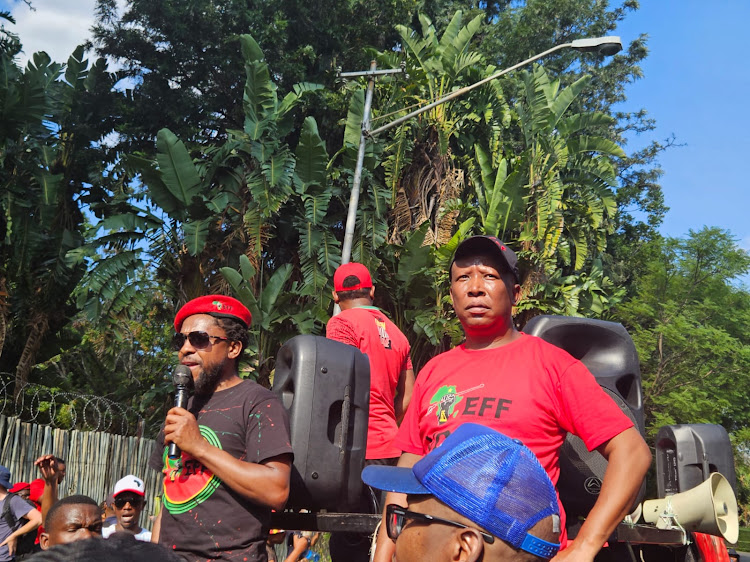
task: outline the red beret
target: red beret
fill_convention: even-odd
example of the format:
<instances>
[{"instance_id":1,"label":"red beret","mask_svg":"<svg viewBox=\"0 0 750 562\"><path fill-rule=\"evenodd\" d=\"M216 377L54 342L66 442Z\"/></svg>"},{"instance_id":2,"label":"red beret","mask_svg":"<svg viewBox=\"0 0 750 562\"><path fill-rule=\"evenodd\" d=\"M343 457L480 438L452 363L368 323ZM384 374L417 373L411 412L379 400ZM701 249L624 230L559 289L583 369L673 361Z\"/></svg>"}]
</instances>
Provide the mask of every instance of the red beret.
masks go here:
<instances>
[{"instance_id":1,"label":"red beret","mask_svg":"<svg viewBox=\"0 0 750 562\"><path fill-rule=\"evenodd\" d=\"M351 291L370 288L373 286L370 274L368 270L363 264L355 262L350 262L340 266L334 273L334 290L337 292ZM357 277L360 283L350 286L344 287L343 283L346 278L352 276Z\"/></svg>"},{"instance_id":2,"label":"red beret","mask_svg":"<svg viewBox=\"0 0 750 562\"><path fill-rule=\"evenodd\" d=\"M174 321L174 329L179 332L184 321L188 316L199 314L207 314L215 317L224 318L231 318L239 321L244 324L246 328L250 326L252 317L250 311L238 300L229 296L219 295L206 295L208 296L199 297L188 302L178 311Z\"/></svg>"}]
</instances>

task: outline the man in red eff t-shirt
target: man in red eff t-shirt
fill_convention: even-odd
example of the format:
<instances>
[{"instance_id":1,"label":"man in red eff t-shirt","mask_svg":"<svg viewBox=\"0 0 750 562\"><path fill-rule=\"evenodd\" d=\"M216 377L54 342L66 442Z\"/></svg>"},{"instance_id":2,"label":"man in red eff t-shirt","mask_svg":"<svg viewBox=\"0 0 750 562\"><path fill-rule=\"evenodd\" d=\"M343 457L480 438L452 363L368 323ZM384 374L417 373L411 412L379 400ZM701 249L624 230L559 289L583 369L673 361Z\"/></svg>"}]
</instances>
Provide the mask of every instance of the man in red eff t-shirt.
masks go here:
<instances>
[{"instance_id":1,"label":"man in red eff t-shirt","mask_svg":"<svg viewBox=\"0 0 750 562\"><path fill-rule=\"evenodd\" d=\"M651 460L649 448L631 422L605 393L585 366L564 351L535 337L518 332L513 324L512 311L520 293L516 254L496 237L476 236L467 239L458 246L450 267L451 295L455 312L467 336L463 344L434 358L421 370L414 389L412 402L394 442L403 452L398 466L411 467L423 456L443 442L461 424L469 422L485 425L521 441L535 453L556 486L559 476L559 450L568 432L578 435L590 450L596 449L609 461L599 497L575 539L566 545L564 519L561 527L563 549L552 560L556 562L573 561L590 562L632 506ZM382 530L378 538L375 562L391 561L394 544ZM386 502L407 506L404 494L389 494Z\"/></svg>"},{"instance_id":2,"label":"man in red eff t-shirt","mask_svg":"<svg viewBox=\"0 0 750 562\"><path fill-rule=\"evenodd\" d=\"M366 460L393 459L388 464L395 465L401 453L392 443L410 400L414 381L414 375L410 358L410 347L406 337L382 311L373 305L374 288L369 271L361 263L351 262L338 267L334 275L333 301L340 306L341 312L329 320L326 329L326 337L356 347L368 357L370 365L370 399L366 456Z\"/></svg>"},{"instance_id":3,"label":"man in red eff t-shirt","mask_svg":"<svg viewBox=\"0 0 750 562\"><path fill-rule=\"evenodd\" d=\"M370 395L366 458L366 465L375 464L396 465L402 450L393 446L393 440L410 401L414 382L414 375L410 358L410 347L407 339L394 323L379 309L373 305L375 289L368 269L362 263L350 262L339 267L334 274L333 300L340 306L341 312L329 320L325 332L328 338L356 347L368 357L370 365ZM354 533L334 533L331 538L330 548L332 561L354 562L369 560L369 537Z\"/></svg>"}]
</instances>

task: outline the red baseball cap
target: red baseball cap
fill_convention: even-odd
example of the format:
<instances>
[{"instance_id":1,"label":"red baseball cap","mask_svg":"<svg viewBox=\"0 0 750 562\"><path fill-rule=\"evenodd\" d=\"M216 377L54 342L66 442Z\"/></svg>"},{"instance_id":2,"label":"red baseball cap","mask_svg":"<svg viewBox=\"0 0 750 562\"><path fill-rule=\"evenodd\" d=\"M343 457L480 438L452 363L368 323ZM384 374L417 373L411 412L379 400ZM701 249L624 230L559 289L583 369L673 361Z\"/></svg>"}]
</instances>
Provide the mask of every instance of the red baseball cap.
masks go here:
<instances>
[{"instance_id":1,"label":"red baseball cap","mask_svg":"<svg viewBox=\"0 0 750 562\"><path fill-rule=\"evenodd\" d=\"M20 491L25 489L30 488L30 484L25 482L17 482L14 486L9 489L8 492L12 493L16 493Z\"/></svg>"},{"instance_id":2,"label":"red baseball cap","mask_svg":"<svg viewBox=\"0 0 750 562\"><path fill-rule=\"evenodd\" d=\"M184 321L188 316L199 314L207 314L215 317L224 318L231 318L243 323L246 328L250 326L252 318L249 310L238 300L232 297L221 295L206 295L208 296L199 297L190 301L180 308L174 320L174 329L179 332Z\"/></svg>"},{"instance_id":3,"label":"red baseball cap","mask_svg":"<svg viewBox=\"0 0 750 562\"><path fill-rule=\"evenodd\" d=\"M337 292L351 291L370 288L373 286L371 277L369 271L363 264L355 262L350 262L340 266L334 273L334 290ZM356 277L359 282L353 285L344 287L343 283L347 277Z\"/></svg>"}]
</instances>

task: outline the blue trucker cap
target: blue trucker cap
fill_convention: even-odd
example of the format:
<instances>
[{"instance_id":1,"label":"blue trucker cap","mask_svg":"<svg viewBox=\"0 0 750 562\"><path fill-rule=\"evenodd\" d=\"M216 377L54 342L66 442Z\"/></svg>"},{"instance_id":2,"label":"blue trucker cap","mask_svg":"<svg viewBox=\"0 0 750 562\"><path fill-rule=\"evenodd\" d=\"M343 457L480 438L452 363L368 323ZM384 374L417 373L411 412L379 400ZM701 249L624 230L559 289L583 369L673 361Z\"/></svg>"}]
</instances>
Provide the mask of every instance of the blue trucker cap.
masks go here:
<instances>
[{"instance_id":1,"label":"blue trucker cap","mask_svg":"<svg viewBox=\"0 0 750 562\"><path fill-rule=\"evenodd\" d=\"M442 444L420 460L411 468L383 466L367 466L362 473L363 482L375 488L398 493L431 495L493 535L520 549L549 560L558 552L560 544L546 541L529 534L529 530L540 521L550 516L558 518L554 527L559 527L559 506L554 486L533 452L521 443L485 426L467 423L458 427Z\"/></svg>"}]
</instances>

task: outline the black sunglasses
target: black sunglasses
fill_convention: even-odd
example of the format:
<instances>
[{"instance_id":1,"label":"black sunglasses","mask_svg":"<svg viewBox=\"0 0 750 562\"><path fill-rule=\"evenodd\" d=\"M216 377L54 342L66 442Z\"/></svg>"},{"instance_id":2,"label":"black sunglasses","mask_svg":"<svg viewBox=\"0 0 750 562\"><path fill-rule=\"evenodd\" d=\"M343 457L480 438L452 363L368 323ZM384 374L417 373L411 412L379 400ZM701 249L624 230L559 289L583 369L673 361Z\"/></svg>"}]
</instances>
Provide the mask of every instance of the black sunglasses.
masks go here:
<instances>
[{"instance_id":1,"label":"black sunglasses","mask_svg":"<svg viewBox=\"0 0 750 562\"><path fill-rule=\"evenodd\" d=\"M114 504L118 509L122 509L128 502L133 507L137 507L141 505L143 501L143 497L132 495L122 496L124 495L119 495L114 498Z\"/></svg>"},{"instance_id":2,"label":"black sunglasses","mask_svg":"<svg viewBox=\"0 0 750 562\"><path fill-rule=\"evenodd\" d=\"M460 528L464 528L477 530L488 544L493 544L496 539L492 535L470 526L457 522L444 519L426 514L410 511L396 504L388 504L386 510L387 531L389 538L395 541L402 531L407 519L419 521L429 524L439 524L448 525Z\"/></svg>"},{"instance_id":3,"label":"black sunglasses","mask_svg":"<svg viewBox=\"0 0 750 562\"><path fill-rule=\"evenodd\" d=\"M174 351L179 351L183 346L186 340L196 349L205 349L211 344L211 338L221 341L229 341L228 337L213 336L203 331L192 331L187 334L179 333L175 333L172 340L172 347Z\"/></svg>"}]
</instances>

